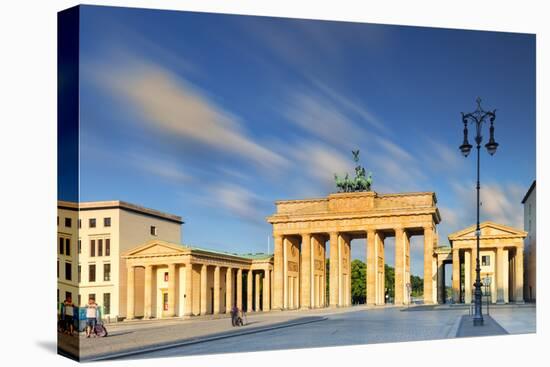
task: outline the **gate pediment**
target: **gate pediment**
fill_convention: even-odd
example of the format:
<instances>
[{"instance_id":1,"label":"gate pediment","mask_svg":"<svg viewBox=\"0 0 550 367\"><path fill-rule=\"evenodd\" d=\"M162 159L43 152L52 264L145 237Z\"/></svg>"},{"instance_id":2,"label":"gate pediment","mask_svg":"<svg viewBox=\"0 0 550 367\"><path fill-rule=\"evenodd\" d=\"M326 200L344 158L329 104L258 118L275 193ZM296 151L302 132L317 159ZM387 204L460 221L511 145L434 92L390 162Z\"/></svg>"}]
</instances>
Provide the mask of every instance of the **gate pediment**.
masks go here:
<instances>
[{"instance_id":1,"label":"gate pediment","mask_svg":"<svg viewBox=\"0 0 550 367\"><path fill-rule=\"evenodd\" d=\"M495 223L490 221L487 221L480 224L481 237L488 237L492 238L505 237L519 237L523 238L527 236L527 232L508 226L500 224ZM454 241L464 239L470 239L476 237L476 224L459 231L449 235L449 240Z\"/></svg>"}]
</instances>

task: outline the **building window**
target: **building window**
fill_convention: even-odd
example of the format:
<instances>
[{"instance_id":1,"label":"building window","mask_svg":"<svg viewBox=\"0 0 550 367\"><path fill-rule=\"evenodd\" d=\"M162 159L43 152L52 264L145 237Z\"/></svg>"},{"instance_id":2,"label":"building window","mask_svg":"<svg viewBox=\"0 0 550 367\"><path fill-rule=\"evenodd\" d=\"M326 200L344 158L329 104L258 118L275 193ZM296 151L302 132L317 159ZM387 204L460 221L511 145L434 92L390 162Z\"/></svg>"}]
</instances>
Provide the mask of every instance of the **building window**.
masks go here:
<instances>
[{"instance_id":1,"label":"building window","mask_svg":"<svg viewBox=\"0 0 550 367\"><path fill-rule=\"evenodd\" d=\"M80 219L78 219L78 228L80 229L82 226L82 220Z\"/></svg>"},{"instance_id":2,"label":"building window","mask_svg":"<svg viewBox=\"0 0 550 367\"><path fill-rule=\"evenodd\" d=\"M110 264L104 264L103 274L104 278L104 281L110 281L110 278L111 268Z\"/></svg>"},{"instance_id":3,"label":"building window","mask_svg":"<svg viewBox=\"0 0 550 367\"><path fill-rule=\"evenodd\" d=\"M110 239L105 239L105 256L110 256Z\"/></svg>"},{"instance_id":4,"label":"building window","mask_svg":"<svg viewBox=\"0 0 550 367\"><path fill-rule=\"evenodd\" d=\"M59 279L59 260L57 260L57 276Z\"/></svg>"},{"instance_id":5,"label":"building window","mask_svg":"<svg viewBox=\"0 0 550 367\"><path fill-rule=\"evenodd\" d=\"M111 314L110 313L110 293L104 293L103 296L103 310L105 315Z\"/></svg>"},{"instance_id":6,"label":"building window","mask_svg":"<svg viewBox=\"0 0 550 367\"><path fill-rule=\"evenodd\" d=\"M95 240L91 240L90 243L90 257L95 257Z\"/></svg>"},{"instance_id":7,"label":"building window","mask_svg":"<svg viewBox=\"0 0 550 367\"><path fill-rule=\"evenodd\" d=\"M90 264L89 267L89 282L95 282L96 278L96 265L94 264Z\"/></svg>"},{"instance_id":8,"label":"building window","mask_svg":"<svg viewBox=\"0 0 550 367\"><path fill-rule=\"evenodd\" d=\"M67 291L66 293L65 291L65 300L68 300L70 298L72 301L72 293Z\"/></svg>"},{"instance_id":9,"label":"building window","mask_svg":"<svg viewBox=\"0 0 550 367\"><path fill-rule=\"evenodd\" d=\"M104 227L110 227L111 225L111 218L109 217L105 217L104 220Z\"/></svg>"},{"instance_id":10,"label":"building window","mask_svg":"<svg viewBox=\"0 0 550 367\"><path fill-rule=\"evenodd\" d=\"M82 250L81 244L81 240L78 240L78 254L81 254Z\"/></svg>"},{"instance_id":11,"label":"building window","mask_svg":"<svg viewBox=\"0 0 550 367\"><path fill-rule=\"evenodd\" d=\"M94 218L90 218L89 221L89 228L95 228L96 226L96 219Z\"/></svg>"},{"instance_id":12,"label":"building window","mask_svg":"<svg viewBox=\"0 0 550 367\"><path fill-rule=\"evenodd\" d=\"M78 271L77 275L78 279L78 283L82 282L81 281L81 265L78 265Z\"/></svg>"},{"instance_id":13,"label":"building window","mask_svg":"<svg viewBox=\"0 0 550 367\"><path fill-rule=\"evenodd\" d=\"M57 226L59 226L59 216L57 216Z\"/></svg>"},{"instance_id":14,"label":"building window","mask_svg":"<svg viewBox=\"0 0 550 367\"><path fill-rule=\"evenodd\" d=\"M165 282L169 281L169 274L170 273L166 272L164 274L164 281L167 281Z\"/></svg>"},{"instance_id":15,"label":"building window","mask_svg":"<svg viewBox=\"0 0 550 367\"><path fill-rule=\"evenodd\" d=\"M98 256L102 256L103 254L103 240L101 239L99 239L98 242L97 254Z\"/></svg>"},{"instance_id":16,"label":"building window","mask_svg":"<svg viewBox=\"0 0 550 367\"><path fill-rule=\"evenodd\" d=\"M72 255L71 254L71 248L70 239L66 239L65 242L65 254L68 256Z\"/></svg>"},{"instance_id":17,"label":"building window","mask_svg":"<svg viewBox=\"0 0 550 367\"><path fill-rule=\"evenodd\" d=\"M163 310L166 311L168 310L168 293L163 293Z\"/></svg>"},{"instance_id":18,"label":"building window","mask_svg":"<svg viewBox=\"0 0 550 367\"><path fill-rule=\"evenodd\" d=\"M72 264L70 263L65 263L65 279L71 281L72 279Z\"/></svg>"},{"instance_id":19,"label":"building window","mask_svg":"<svg viewBox=\"0 0 550 367\"><path fill-rule=\"evenodd\" d=\"M72 222L71 218L65 218L65 227L70 228L72 226Z\"/></svg>"},{"instance_id":20,"label":"building window","mask_svg":"<svg viewBox=\"0 0 550 367\"><path fill-rule=\"evenodd\" d=\"M63 255L64 253L64 240L61 236L59 239L59 254Z\"/></svg>"},{"instance_id":21,"label":"building window","mask_svg":"<svg viewBox=\"0 0 550 367\"><path fill-rule=\"evenodd\" d=\"M79 293L78 298L78 304L77 304L80 308L81 304L81 296Z\"/></svg>"},{"instance_id":22,"label":"building window","mask_svg":"<svg viewBox=\"0 0 550 367\"><path fill-rule=\"evenodd\" d=\"M94 302L96 298L95 293L90 293L88 297L88 298L94 300Z\"/></svg>"},{"instance_id":23,"label":"building window","mask_svg":"<svg viewBox=\"0 0 550 367\"><path fill-rule=\"evenodd\" d=\"M60 299L59 301L59 289L57 289L57 301L59 304Z\"/></svg>"},{"instance_id":24,"label":"building window","mask_svg":"<svg viewBox=\"0 0 550 367\"><path fill-rule=\"evenodd\" d=\"M482 266L489 266L490 264L490 256L485 255L487 256L482 256Z\"/></svg>"},{"instance_id":25,"label":"building window","mask_svg":"<svg viewBox=\"0 0 550 367\"><path fill-rule=\"evenodd\" d=\"M157 227L155 226L150 226L150 234L154 236L157 236Z\"/></svg>"}]
</instances>

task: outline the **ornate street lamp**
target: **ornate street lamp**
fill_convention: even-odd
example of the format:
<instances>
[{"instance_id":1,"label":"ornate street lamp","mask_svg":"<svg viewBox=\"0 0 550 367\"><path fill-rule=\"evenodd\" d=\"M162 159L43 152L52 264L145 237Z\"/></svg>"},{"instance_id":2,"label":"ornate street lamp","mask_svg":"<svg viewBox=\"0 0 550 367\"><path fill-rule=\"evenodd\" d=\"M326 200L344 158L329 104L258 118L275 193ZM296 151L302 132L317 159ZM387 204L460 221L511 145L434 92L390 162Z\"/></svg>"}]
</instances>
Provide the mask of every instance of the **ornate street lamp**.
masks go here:
<instances>
[{"instance_id":1,"label":"ornate street lamp","mask_svg":"<svg viewBox=\"0 0 550 367\"><path fill-rule=\"evenodd\" d=\"M485 146L488 152L491 156L495 154L498 146L494 139L494 121L496 117L496 110L490 111L483 110L481 106L481 98L476 98L477 108L474 112L466 114L462 113L462 121L464 125L464 139L462 144L459 148L463 155L467 158L473 146L468 141L468 122L474 123L476 130L475 142L477 149L477 183L476 187L477 193L477 211L476 242L477 251L476 260L476 279L474 284L475 288L474 297L475 295L475 309L473 321L474 326L479 326L483 325L482 305L482 285L480 277L480 186L480 147L482 140L481 130L483 122L489 119L490 125L490 134L489 141Z\"/></svg>"}]
</instances>

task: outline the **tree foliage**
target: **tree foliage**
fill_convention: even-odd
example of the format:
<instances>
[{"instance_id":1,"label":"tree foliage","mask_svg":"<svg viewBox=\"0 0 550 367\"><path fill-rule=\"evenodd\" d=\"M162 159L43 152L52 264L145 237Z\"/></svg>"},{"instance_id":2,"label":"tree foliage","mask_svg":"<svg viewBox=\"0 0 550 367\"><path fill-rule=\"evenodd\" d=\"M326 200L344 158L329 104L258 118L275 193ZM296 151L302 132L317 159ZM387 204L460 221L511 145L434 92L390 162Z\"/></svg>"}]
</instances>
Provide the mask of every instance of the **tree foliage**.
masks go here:
<instances>
[{"instance_id":1,"label":"tree foliage","mask_svg":"<svg viewBox=\"0 0 550 367\"><path fill-rule=\"evenodd\" d=\"M361 304L366 302L366 295L367 291L366 286L366 264L362 261L358 259L354 259L351 263L351 292L352 304ZM394 267L385 264L385 296L387 295L386 302L393 302L395 291L395 271ZM411 282L412 294L410 295L417 297L423 295L423 280L420 276L411 275ZM326 258L326 294L327 302L329 302L330 292L330 260Z\"/></svg>"},{"instance_id":2,"label":"tree foliage","mask_svg":"<svg viewBox=\"0 0 550 367\"><path fill-rule=\"evenodd\" d=\"M354 259L351 264L351 292L352 304L365 303L366 299L366 264L358 259Z\"/></svg>"}]
</instances>

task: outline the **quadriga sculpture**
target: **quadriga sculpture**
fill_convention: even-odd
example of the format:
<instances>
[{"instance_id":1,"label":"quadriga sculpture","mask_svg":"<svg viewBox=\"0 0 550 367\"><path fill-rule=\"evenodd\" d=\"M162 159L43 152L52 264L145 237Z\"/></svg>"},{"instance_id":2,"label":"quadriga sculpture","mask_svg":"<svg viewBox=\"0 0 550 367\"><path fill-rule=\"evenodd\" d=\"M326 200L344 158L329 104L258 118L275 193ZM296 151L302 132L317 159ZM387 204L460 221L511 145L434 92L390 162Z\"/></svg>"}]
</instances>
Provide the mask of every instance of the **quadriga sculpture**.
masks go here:
<instances>
[{"instance_id":1,"label":"quadriga sculpture","mask_svg":"<svg viewBox=\"0 0 550 367\"><path fill-rule=\"evenodd\" d=\"M370 171L367 176L365 168L358 164L359 163L359 150L352 151L354 161L358 165L355 168L355 178L350 180L348 172L345 177L341 178L336 174L334 174L335 182L339 192L352 192L371 191L372 179L372 174Z\"/></svg>"}]
</instances>

